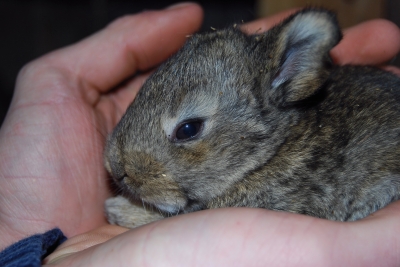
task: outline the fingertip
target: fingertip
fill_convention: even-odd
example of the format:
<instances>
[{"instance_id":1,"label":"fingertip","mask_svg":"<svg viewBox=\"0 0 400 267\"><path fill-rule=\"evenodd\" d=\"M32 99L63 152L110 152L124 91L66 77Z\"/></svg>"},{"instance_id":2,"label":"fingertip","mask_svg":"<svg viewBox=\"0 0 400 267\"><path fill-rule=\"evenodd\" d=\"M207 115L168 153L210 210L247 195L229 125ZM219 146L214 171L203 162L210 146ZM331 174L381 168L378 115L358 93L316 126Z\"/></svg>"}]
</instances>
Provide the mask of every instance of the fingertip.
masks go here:
<instances>
[{"instance_id":1,"label":"fingertip","mask_svg":"<svg viewBox=\"0 0 400 267\"><path fill-rule=\"evenodd\" d=\"M192 2L182 2L180 3L174 4L165 8L165 10L183 10L183 9L187 10L187 13L190 10L196 13L202 17L203 17L203 13L204 13L202 8L198 3Z\"/></svg>"},{"instance_id":2,"label":"fingertip","mask_svg":"<svg viewBox=\"0 0 400 267\"><path fill-rule=\"evenodd\" d=\"M365 23L366 26L371 25L371 29L370 30L374 32L377 35L381 35L380 37L385 39L388 43L392 44L396 51L397 52L400 48L400 30L398 26L394 23L388 20L384 19L376 19Z\"/></svg>"},{"instance_id":3,"label":"fingertip","mask_svg":"<svg viewBox=\"0 0 400 267\"><path fill-rule=\"evenodd\" d=\"M378 221L385 220L388 222L392 220L397 221L395 222L400 222L400 200L398 200L391 203L385 207L371 214L365 218L359 221L362 222L368 222L372 221L374 222L378 220Z\"/></svg>"},{"instance_id":4,"label":"fingertip","mask_svg":"<svg viewBox=\"0 0 400 267\"><path fill-rule=\"evenodd\" d=\"M106 28L86 39L57 53L58 58L62 57L65 67L73 73L79 72L79 76L84 82L97 90L106 91L118 84L138 70L147 70L157 65L179 49L185 41L187 36L200 28L203 17L203 10L197 3L183 3L160 11L148 11L119 18L109 24Z\"/></svg>"},{"instance_id":5,"label":"fingertip","mask_svg":"<svg viewBox=\"0 0 400 267\"><path fill-rule=\"evenodd\" d=\"M202 7L198 3L192 2L184 2L177 4L167 7L167 10L176 11L184 13L187 17L193 20L193 22L194 26L192 31L196 31L200 29L204 16L204 11Z\"/></svg>"},{"instance_id":6,"label":"fingertip","mask_svg":"<svg viewBox=\"0 0 400 267\"><path fill-rule=\"evenodd\" d=\"M147 71L168 58L174 53L183 45L187 38L187 36L192 34L200 29L203 20L204 14L202 7L199 4L190 2L186 2L167 7L167 8L161 11L150 11L143 15L147 18L146 28L149 28L149 22L153 25L159 25L160 28L163 28L159 33L155 39L159 40L156 42L149 42L143 46L143 41L132 41L130 37L130 50L134 52L137 63L138 70L143 71ZM146 37L149 33L151 34L154 30L149 30L146 32L143 31L142 35ZM146 53L148 50L152 50L151 56ZM160 16L164 11L166 15ZM160 41L165 44L163 46Z\"/></svg>"},{"instance_id":7,"label":"fingertip","mask_svg":"<svg viewBox=\"0 0 400 267\"><path fill-rule=\"evenodd\" d=\"M365 22L344 30L344 36L342 41L331 52L331 56L337 64L366 64L377 65L382 64L392 59L400 51L400 30L395 24L387 20L381 19L377 19Z\"/></svg>"},{"instance_id":8,"label":"fingertip","mask_svg":"<svg viewBox=\"0 0 400 267\"><path fill-rule=\"evenodd\" d=\"M374 30L376 34L376 38L379 38L379 40L385 43L386 53L385 62L391 60L399 53L400 49L400 30L398 26L394 23L390 21L382 19L378 19L376 20L371 22L371 25L373 22L374 26Z\"/></svg>"},{"instance_id":9,"label":"fingertip","mask_svg":"<svg viewBox=\"0 0 400 267\"><path fill-rule=\"evenodd\" d=\"M130 50L134 53L137 66L139 70L147 70L157 64L164 60L177 50L185 42L187 34L191 34L199 29L203 20L204 15L202 7L199 4L190 2L184 2L167 7L163 10L151 11L145 11L141 13L127 16L127 25L125 33L129 31L133 34L126 34L124 42L128 45ZM148 50L153 50L151 57L146 55ZM166 45L160 45L161 40ZM140 40L135 36L141 36ZM146 42L145 39L151 39ZM117 24L119 19L114 23Z\"/></svg>"},{"instance_id":10,"label":"fingertip","mask_svg":"<svg viewBox=\"0 0 400 267\"><path fill-rule=\"evenodd\" d=\"M400 69L398 67L392 66L384 66L383 69L392 73L396 75L400 76Z\"/></svg>"},{"instance_id":11,"label":"fingertip","mask_svg":"<svg viewBox=\"0 0 400 267\"><path fill-rule=\"evenodd\" d=\"M110 225L108 224L90 231L70 238L56 248L56 250L45 258L43 261L44 264L54 264L59 262L66 257L70 255L81 251L105 242L112 238L125 232L131 229L115 225Z\"/></svg>"}]
</instances>

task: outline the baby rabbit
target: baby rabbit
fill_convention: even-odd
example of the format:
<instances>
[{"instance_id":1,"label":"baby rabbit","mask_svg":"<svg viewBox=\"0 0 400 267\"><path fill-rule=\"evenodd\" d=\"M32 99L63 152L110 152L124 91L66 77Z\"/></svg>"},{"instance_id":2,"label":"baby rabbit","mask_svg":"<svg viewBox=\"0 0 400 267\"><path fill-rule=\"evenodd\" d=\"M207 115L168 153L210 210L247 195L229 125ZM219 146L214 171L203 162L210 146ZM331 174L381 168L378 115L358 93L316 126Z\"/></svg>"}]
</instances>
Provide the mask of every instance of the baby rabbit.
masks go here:
<instances>
[{"instance_id":1,"label":"baby rabbit","mask_svg":"<svg viewBox=\"0 0 400 267\"><path fill-rule=\"evenodd\" d=\"M105 152L105 163L122 195L106 200L106 212L110 222L131 228L172 215L219 207L254 207L305 214L330 220L349 221L360 219L398 199L400 195L400 79L392 74L369 66L334 66L328 53L342 38L335 15L328 11L319 9L304 9L265 33L248 36L234 28L196 35L189 39L182 49L161 66L146 82L108 139ZM147 210L134 200L138 200L151 207Z\"/></svg>"}]
</instances>

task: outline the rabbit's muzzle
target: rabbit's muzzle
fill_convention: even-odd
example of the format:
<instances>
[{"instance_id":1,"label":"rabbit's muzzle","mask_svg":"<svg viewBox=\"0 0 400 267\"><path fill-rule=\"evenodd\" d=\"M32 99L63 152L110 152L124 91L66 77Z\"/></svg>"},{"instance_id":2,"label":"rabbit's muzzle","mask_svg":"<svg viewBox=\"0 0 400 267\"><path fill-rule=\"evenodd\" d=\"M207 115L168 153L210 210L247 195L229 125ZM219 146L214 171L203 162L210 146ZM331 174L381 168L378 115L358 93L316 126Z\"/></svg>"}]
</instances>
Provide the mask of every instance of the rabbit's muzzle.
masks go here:
<instances>
[{"instance_id":1,"label":"rabbit's muzzle","mask_svg":"<svg viewBox=\"0 0 400 267\"><path fill-rule=\"evenodd\" d=\"M132 196L158 208L159 209L164 212L171 213L177 213L185 207L187 203L186 197L183 191L179 186L172 178L170 174L165 170L161 164L148 154L142 152L138 152L131 155L129 162L125 167L126 176L122 179L121 183L126 192Z\"/></svg>"}]
</instances>

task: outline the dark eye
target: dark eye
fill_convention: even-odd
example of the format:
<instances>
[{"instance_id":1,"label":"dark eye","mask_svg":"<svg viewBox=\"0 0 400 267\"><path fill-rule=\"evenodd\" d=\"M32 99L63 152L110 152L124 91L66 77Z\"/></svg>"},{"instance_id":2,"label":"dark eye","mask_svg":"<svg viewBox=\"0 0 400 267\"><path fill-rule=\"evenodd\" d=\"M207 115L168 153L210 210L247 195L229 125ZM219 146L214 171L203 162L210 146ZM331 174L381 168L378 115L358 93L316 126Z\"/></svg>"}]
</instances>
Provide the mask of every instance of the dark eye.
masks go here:
<instances>
[{"instance_id":1,"label":"dark eye","mask_svg":"<svg viewBox=\"0 0 400 267\"><path fill-rule=\"evenodd\" d=\"M194 120L192 121L188 121L183 123L178 126L175 132L175 141L182 141L194 138L196 136L200 133L203 127L203 121L201 120Z\"/></svg>"}]
</instances>

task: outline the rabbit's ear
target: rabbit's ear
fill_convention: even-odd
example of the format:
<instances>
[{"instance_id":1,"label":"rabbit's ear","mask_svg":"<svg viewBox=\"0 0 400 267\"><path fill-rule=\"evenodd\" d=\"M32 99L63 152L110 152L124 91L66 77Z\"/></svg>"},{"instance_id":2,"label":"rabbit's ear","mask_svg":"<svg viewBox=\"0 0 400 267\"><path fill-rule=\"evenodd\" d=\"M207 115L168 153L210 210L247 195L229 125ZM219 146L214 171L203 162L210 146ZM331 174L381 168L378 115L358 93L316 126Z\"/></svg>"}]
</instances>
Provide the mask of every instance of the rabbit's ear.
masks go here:
<instances>
[{"instance_id":1,"label":"rabbit's ear","mask_svg":"<svg viewBox=\"0 0 400 267\"><path fill-rule=\"evenodd\" d=\"M284 95L284 103L300 101L314 94L317 90L327 78L327 69L331 61L329 56L329 52L340 40L342 36L335 15L329 11L313 9L305 9L287 19L274 30L278 31L275 49L273 58L271 86L273 90L279 91L279 95Z\"/></svg>"}]
</instances>

